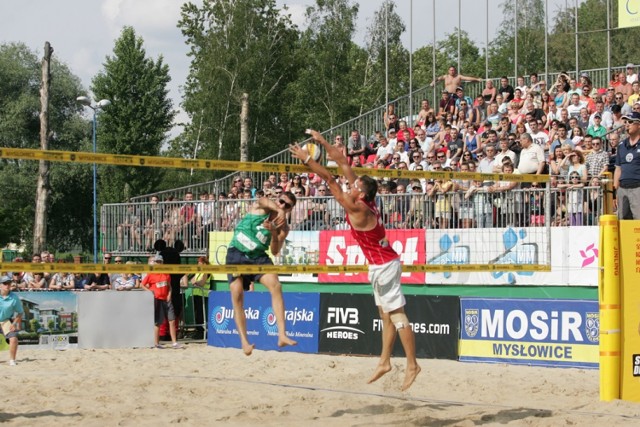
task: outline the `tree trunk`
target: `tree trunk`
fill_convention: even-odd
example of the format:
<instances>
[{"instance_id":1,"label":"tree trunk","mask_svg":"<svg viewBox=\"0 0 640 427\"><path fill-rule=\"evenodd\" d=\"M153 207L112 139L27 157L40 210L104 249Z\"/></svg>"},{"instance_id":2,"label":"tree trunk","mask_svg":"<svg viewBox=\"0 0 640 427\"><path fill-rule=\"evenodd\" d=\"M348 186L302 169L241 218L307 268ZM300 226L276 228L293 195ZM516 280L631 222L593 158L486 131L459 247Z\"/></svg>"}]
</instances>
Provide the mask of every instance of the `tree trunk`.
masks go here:
<instances>
[{"instance_id":1,"label":"tree trunk","mask_svg":"<svg viewBox=\"0 0 640 427\"><path fill-rule=\"evenodd\" d=\"M241 97L241 102L240 125L241 126L240 133L240 162L248 162L248 139L249 133L248 129L249 113L248 93L243 93Z\"/></svg>"},{"instance_id":2,"label":"tree trunk","mask_svg":"<svg viewBox=\"0 0 640 427\"><path fill-rule=\"evenodd\" d=\"M40 160L36 193L36 199L33 244L33 253L39 253L46 249L47 219L47 206L50 192L49 179L49 161ZM49 134L48 125L49 89L50 83L50 62L53 49L49 42L45 42L44 49L45 53L42 62L42 81L40 91L41 106L40 119L40 145L42 150L47 150Z\"/></svg>"}]
</instances>

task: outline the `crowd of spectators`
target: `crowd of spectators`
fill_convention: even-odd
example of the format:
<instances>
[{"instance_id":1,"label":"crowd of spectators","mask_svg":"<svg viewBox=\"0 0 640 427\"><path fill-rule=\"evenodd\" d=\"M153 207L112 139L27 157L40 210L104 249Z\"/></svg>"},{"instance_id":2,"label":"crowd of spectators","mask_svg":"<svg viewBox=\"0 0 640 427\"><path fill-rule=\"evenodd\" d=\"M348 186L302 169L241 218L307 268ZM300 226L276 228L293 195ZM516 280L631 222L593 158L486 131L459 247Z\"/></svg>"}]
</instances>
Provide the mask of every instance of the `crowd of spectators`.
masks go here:
<instances>
[{"instance_id":1,"label":"crowd of spectators","mask_svg":"<svg viewBox=\"0 0 640 427\"><path fill-rule=\"evenodd\" d=\"M487 79L483 92L473 99L465 93L462 85L443 92L438 105L432 107L427 100L422 100L420 111L411 119L402 117L393 105L389 105L383 116L384 128L367 137L355 129L348 135L335 135L332 143L342 148L353 166L383 169L551 175L552 198L549 207L539 184L471 180L381 179L378 200L387 228L441 228L544 225L545 211L550 209L552 225L596 224L601 211L600 183L604 173L613 171L616 147L626 137L624 116L640 109L640 85L634 64L628 64L627 72L615 73L607 88L596 88L586 73L575 77L563 72L550 87L534 73L527 77L519 75L514 88L504 76L497 88ZM161 202L156 194L145 204L131 204L109 218L110 241L108 250L116 251L151 251L154 240L163 239L170 245L180 239L192 250L206 247L206 237L209 231L232 231L255 197L276 197L284 191L292 191L300 201L289 218L292 230L346 229L344 211L330 196L328 186L312 173L295 174L279 173L256 183L251 176L236 176L227 190L216 194L203 191L196 196L188 191L180 202L169 195ZM448 82L476 78L458 75L452 66ZM325 158L327 166L336 166L332 159ZM349 184L338 175L345 190Z\"/></svg>"},{"instance_id":2,"label":"crowd of spectators","mask_svg":"<svg viewBox=\"0 0 640 427\"><path fill-rule=\"evenodd\" d=\"M18 271L8 273L11 279L11 291L20 291L27 290L31 291L46 290L85 290L89 291L106 290L127 291L140 288L141 275L128 273L119 273L109 274L96 272L88 274L65 272L50 273L46 272L23 272ZM30 262L36 264L53 263L57 262L54 254L44 250L42 253L33 255ZM124 262L122 257L106 253L103 257L103 264L109 264L113 258L115 264ZM12 261L17 263L26 262L22 257L17 257ZM127 261L126 264L137 264L133 261Z\"/></svg>"}]
</instances>

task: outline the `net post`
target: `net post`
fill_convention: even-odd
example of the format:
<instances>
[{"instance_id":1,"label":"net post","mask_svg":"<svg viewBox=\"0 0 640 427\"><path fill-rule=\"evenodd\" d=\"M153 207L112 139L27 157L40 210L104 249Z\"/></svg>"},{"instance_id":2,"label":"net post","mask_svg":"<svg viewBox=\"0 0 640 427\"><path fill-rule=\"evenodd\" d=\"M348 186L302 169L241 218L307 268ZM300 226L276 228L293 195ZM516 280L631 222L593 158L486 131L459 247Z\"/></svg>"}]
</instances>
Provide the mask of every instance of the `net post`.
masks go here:
<instances>
[{"instance_id":1,"label":"net post","mask_svg":"<svg viewBox=\"0 0 640 427\"><path fill-rule=\"evenodd\" d=\"M599 286L598 290L600 327L599 344L600 401L608 401L620 398L620 352L621 348L620 287L620 270L619 231L618 218L614 215L602 215L600 219L600 250L598 259L599 265Z\"/></svg>"},{"instance_id":2,"label":"net post","mask_svg":"<svg viewBox=\"0 0 640 427\"><path fill-rule=\"evenodd\" d=\"M614 197L613 181L611 172L605 172L601 180L601 184L603 192L603 215L610 215L614 213L614 208L613 201Z\"/></svg>"}]
</instances>

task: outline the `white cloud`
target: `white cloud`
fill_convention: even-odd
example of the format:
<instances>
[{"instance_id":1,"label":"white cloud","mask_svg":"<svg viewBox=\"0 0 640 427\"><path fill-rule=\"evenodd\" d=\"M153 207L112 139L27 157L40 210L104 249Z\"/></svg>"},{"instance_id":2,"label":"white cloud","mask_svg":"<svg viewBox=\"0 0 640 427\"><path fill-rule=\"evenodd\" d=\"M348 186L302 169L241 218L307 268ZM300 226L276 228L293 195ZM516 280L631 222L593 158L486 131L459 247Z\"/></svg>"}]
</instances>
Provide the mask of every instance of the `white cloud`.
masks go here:
<instances>
[{"instance_id":1,"label":"white cloud","mask_svg":"<svg viewBox=\"0 0 640 427\"><path fill-rule=\"evenodd\" d=\"M131 26L135 28L137 32L143 33L160 34L165 31L170 30L174 30L180 15L180 8L184 2L173 0L105 0L102 5L102 12L111 30L118 34L123 26Z\"/></svg>"},{"instance_id":2,"label":"white cloud","mask_svg":"<svg viewBox=\"0 0 640 427\"><path fill-rule=\"evenodd\" d=\"M76 49L72 54L69 63L70 68L83 77L87 79L86 84L90 84L89 77L85 76L94 76L101 70L103 58L99 58L95 49L83 46L83 47Z\"/></svg>"}]
</instances>

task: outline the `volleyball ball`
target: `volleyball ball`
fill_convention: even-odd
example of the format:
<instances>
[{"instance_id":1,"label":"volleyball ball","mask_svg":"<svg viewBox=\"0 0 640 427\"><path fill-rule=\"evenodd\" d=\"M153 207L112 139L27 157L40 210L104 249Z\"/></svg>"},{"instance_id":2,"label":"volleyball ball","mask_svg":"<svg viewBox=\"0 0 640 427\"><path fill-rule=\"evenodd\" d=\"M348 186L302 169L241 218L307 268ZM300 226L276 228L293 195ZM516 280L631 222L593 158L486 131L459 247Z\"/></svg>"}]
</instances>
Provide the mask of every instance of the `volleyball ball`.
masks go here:
<instances>
[{"instance_id":1,"label":"volleyball ball","mask_svg":"<svg viewBox=\"0 0 640 427\"><path fill-rule=\"evenodd\" d=\"M314 161L318 162L322 154L322 151L320 146L312 142L309 142L304 144L303 148Z\"/></svg>"}]
</instances>

